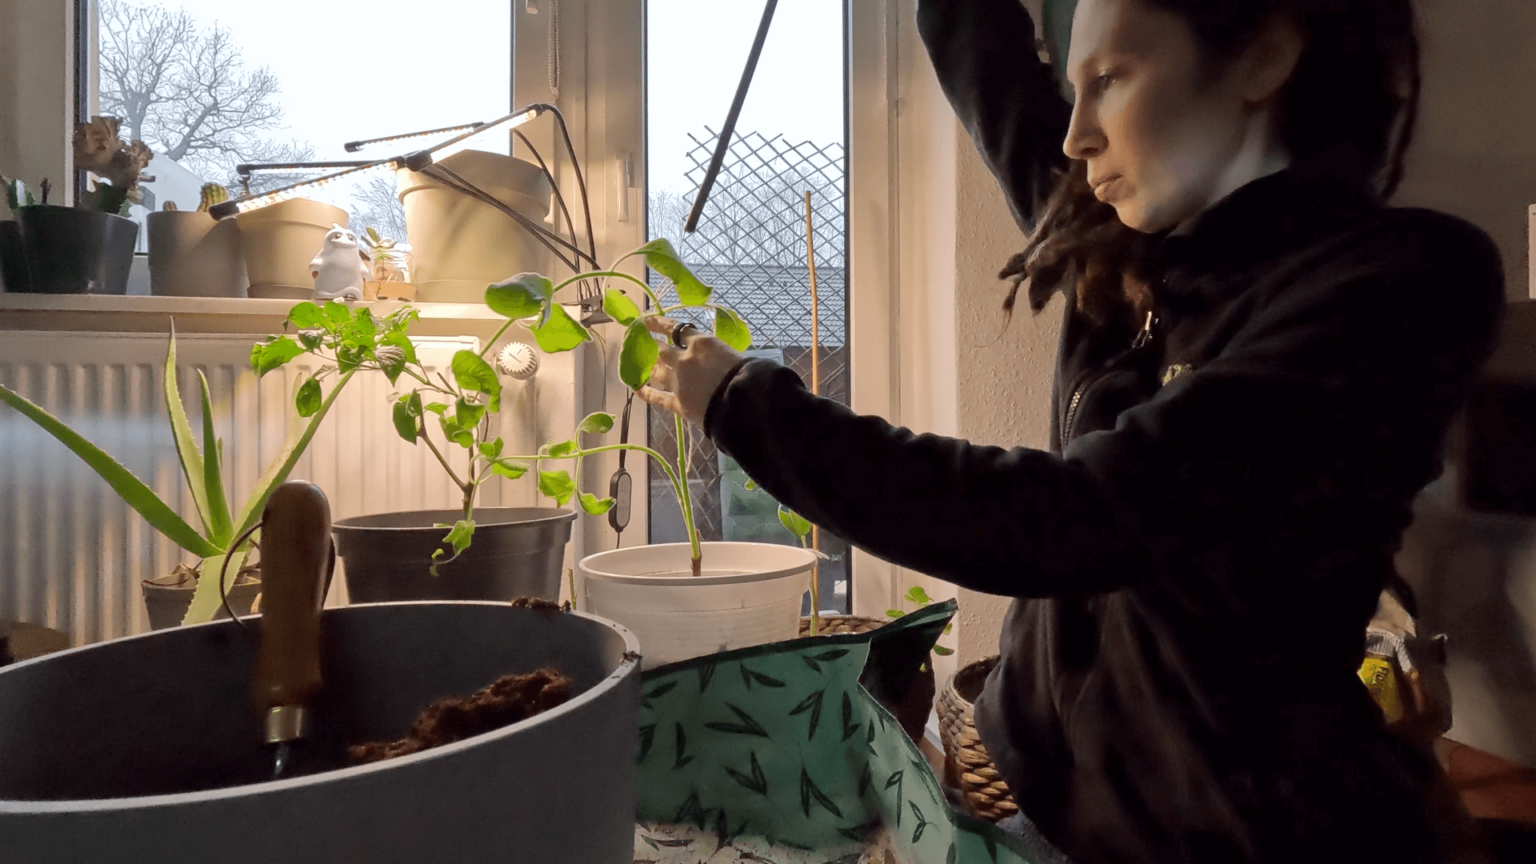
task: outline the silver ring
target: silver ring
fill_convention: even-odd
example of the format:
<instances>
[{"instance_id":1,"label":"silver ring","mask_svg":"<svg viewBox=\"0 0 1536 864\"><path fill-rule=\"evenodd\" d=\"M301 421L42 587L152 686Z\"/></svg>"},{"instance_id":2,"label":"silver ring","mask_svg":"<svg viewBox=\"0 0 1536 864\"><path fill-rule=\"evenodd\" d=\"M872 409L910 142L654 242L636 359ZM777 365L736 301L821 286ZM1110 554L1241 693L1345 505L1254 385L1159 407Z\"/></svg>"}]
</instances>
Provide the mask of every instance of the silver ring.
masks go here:
<instances>
[{"instance_id":1,"label":"silver ring","mask_svg":"<svg viewBox=\"0 0 1536 864\"><path fill-rule=\"evenodd\" d=\"M675 326L672 332L671 337L672 344L679 349L686 349L686 345L683 341L684 336L692 332L698 332L699 328L695 325L691 323L683 322Z\"/></svg>"}]
</instances>

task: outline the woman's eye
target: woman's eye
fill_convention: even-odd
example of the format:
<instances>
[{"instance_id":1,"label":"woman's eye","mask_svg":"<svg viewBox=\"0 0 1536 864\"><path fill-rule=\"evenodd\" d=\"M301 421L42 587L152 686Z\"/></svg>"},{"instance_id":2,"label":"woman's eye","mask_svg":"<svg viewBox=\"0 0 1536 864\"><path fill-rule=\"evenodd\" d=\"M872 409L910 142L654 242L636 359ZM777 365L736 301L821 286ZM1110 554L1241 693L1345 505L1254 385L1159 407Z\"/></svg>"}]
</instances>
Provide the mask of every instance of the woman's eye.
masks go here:
<instances>
[{"instance_id":1,"label":"woman's eye","mask_svg":"<svg viewBox=\"0 0 1536 864\"><path fill-rule=\"evenodd\" d=\"M1114 79L1113 73L1106 73L1095 78L1092 85L1094 90L1101 93L1105 90Z\"/></svg>"}]
</instances>

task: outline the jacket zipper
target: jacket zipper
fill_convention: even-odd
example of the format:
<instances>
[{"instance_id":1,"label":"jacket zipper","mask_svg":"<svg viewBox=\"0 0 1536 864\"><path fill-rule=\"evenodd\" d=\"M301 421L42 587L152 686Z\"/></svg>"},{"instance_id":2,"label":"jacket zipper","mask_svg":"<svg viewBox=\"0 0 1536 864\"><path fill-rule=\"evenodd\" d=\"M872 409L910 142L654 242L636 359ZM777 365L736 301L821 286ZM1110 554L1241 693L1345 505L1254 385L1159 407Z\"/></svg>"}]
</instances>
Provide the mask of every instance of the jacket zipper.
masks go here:
<instances>
[{"instance_id":1,"label":"jacket zipper","mask_svg":"<svg viewBox=\"0 0 1536 864\"><path fill-rule=\"evenodd\" d=\"M1151 344L1154 337L1154 328L1158 321L1153 312L1149 311L1142 327L1133 340L1130 349L1115 358L1098 372L1082 381L1075 390L1069 402L1063 425L1061 444L1063 448L1071 441L1071 435L1083 397L1087 390L1103 378L1127 357Z\"/></svg>"}]
</instances>

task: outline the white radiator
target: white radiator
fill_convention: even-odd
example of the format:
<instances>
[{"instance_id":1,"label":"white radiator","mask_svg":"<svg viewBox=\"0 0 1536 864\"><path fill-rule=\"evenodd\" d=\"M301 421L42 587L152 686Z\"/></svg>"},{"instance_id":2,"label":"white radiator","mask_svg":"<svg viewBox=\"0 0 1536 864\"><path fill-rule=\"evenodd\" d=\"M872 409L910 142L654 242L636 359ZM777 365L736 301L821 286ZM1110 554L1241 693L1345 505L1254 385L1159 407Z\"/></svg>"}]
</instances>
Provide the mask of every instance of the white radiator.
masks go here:
<instances>
[{"instance_id":1,"label":"white radiator","mask_svg":"<svg viewBox=\"0 0 1536 864\"><path fill-rule=\"evenodd\" d=\"M191 556L153 530L67 448L16 412L0 404L0 615L68 631L76 645L147 631L140 581L166 574ZM132 333L0 331L0 382L44 407L124 464L196 527L201 526L182 477L165 410L161 377L166 351L165 335ZM402 442L393 429L388 401L391 387L381 374L357 375L337 401L291 476L317 483L330 499L333 519L378 512L457 507L460 497L428 450ZM179 386L193 428L200 435L202 414L197 369L208 377L217 432L224 442L225 481L234 511L240 508L260 473L282 447L291 413L291 384L298 371L314 371L305 357L258 380L249 367L251 335L178 335ZM533 453L539 443L574 428L573 355L543 357L539 375L526 384L503 377L503 435L508 453ZM481 488L481 506L531 506L536 503L532 476L515 482L496 477ZM444 370L454 350L478 345L472 336L417 340L421 359Z\"/></svg>"}]
</instances>

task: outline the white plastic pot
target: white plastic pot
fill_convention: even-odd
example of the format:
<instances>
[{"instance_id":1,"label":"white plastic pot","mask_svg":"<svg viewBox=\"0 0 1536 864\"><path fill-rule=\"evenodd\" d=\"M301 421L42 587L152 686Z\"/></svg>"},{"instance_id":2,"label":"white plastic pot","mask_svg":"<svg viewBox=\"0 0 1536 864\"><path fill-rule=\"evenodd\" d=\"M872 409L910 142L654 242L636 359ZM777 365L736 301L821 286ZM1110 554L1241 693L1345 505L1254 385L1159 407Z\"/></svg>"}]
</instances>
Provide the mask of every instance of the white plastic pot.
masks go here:
<instances>
[{"instance_id":1,"label":"white plastic pot","mask_svg":"<svg viewBox=\"0 0 1536 864\"><path fill-rule=\"evenodd\" d=\"M797 547L749 542L704 542L700 577L692 577L689 543L662 544L619 549L588 556L578 563L577 609L618 622L640 638L643 669L712 653L797 638L800 612L815 558L814 553Z\"/></svg>"},{"instance_id":2,"label":"white plastic pot","mask_svg":"<svg viewBox=\"0 0 1536 864\"><path fill-rule=\"evenodd\" d=\"M521 225L498 208L448 186L435 177L402 169L397 174L398 194L403 206L414 265L412 281L417 287L418 301L482 303L487 286L523 272L551 272L549 251ZM538 165L506 155L467 149L447 157L439 164L475 187L542 226L549 213L552 186Z\"/></svg>"},{"instance_id":3,"label":"white plastic pot","mask_svg":"<svg viewBox=\"0 0 1536 864\"><path fill-rule=\"evenodd\" d=\"M334 223L348 227L349 217L346 211L331 205L308 199L292 199L239 214L235 217L240 233L241 250L249 279L248 295L254 298L309 299L313 296L314 282L310 274L309 263L324 244L324 237Z\"/></svg>"}]
</instances>

